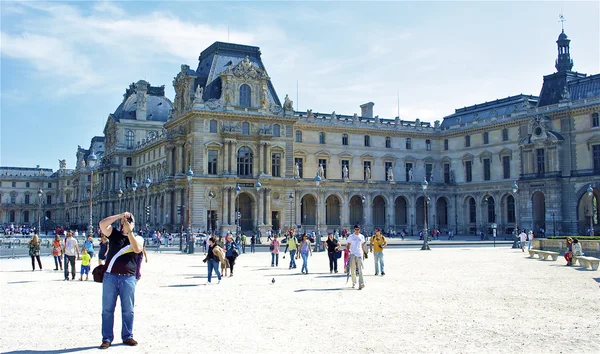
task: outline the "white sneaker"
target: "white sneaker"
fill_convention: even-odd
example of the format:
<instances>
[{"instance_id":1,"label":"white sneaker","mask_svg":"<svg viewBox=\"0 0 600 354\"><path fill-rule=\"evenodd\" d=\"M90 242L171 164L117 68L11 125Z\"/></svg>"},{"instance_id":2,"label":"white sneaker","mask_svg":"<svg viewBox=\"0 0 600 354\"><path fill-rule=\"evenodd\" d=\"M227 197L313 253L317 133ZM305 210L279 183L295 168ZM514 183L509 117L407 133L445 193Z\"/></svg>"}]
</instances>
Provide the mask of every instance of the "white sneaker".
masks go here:
<instances>
[{"instance_id":1,"label":"white sneaker","mask_svg":"<svg viewBox=\"0 0 600 354\"><path fill-rule=\"evenodd\" d=\"M211 282L207 281L206 285L211 285Z\"/></svg>"}]
</instances>

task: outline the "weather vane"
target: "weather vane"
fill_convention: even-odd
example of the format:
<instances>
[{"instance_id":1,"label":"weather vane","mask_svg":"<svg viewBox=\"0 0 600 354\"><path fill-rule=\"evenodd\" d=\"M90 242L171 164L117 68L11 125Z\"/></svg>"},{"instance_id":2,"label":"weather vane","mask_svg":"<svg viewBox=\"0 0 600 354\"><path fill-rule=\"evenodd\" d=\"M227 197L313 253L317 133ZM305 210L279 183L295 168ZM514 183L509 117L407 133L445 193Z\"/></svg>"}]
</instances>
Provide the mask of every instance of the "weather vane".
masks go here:
<instances>
[{"instance_id":1,"label":"weather vane","mask_svg":"<svg viewBox=\"0 0 600 354\"><path fill-rule=\"evenodd\" d=\"M559 22L561 22L562 31L564 32L564 23L566 20L563 15L562 13L562 9L561 8L561 13L559 15Z\"/></svg>"}]
</instances>

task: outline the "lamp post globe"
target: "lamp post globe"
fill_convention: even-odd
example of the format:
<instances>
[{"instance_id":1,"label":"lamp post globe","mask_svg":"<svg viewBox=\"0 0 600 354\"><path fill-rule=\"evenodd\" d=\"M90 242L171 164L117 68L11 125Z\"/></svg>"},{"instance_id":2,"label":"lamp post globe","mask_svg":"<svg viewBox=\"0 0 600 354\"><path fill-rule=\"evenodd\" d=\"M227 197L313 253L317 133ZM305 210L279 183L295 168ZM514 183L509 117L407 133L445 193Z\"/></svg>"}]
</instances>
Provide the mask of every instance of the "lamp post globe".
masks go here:
<instances>
[{"instance_id":1,"label":"lamp post globe","mask_svg":"<svg viewBox=\"0 0 600 354\"><path fill-rule=\"evenodd\" d=\"M214 192L211 189L208 194L209 200L209 221L208 234L211 235L212 231L212 200L215 196Z\"/></svg>"}]
</instances>

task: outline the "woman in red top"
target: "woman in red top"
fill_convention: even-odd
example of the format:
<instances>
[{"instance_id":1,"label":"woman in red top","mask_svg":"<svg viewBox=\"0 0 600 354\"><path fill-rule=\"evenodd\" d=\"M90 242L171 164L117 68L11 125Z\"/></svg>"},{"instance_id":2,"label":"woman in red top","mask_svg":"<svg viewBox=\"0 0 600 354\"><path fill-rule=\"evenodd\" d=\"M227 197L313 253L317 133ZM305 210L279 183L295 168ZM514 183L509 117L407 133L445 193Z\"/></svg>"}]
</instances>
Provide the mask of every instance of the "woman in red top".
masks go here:
<instances>
[{"instance_id":1,"label":"woman in red top","mask_svg":"<svg viewBox=\"0 0 600 354\"><path fill-rule=\"evenodd\" d=\"M61 271L63 270L62 261L62 253L60 236L57 234L52 244L52 254L54 258L55 263L55 267L54 271L59 270L59 265Z\"/></svg>"}]
</instances>

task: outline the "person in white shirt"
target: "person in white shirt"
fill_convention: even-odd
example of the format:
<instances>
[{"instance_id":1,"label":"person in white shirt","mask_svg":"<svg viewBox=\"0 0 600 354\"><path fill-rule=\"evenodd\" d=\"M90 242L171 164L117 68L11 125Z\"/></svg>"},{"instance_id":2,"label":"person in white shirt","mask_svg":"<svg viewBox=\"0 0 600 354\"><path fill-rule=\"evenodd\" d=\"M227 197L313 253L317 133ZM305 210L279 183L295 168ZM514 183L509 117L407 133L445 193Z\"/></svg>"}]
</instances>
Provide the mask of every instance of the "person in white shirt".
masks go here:
<instances>
[{"instance_id":1,"label":"person in white shirt","mask_svg":"<svg viewBox=\"0 0 600 354\"><path fill-rule=\"evenodd\" d=\"M532 244L534 236L533 232L534 231L530 230L527 237L528 249L529 251L532 247Z\"/></svg>"},{"instance_id":2,"label":"person in white shirt","mask_svg":"<svg viewBox=\"0 0 600 354\"><path fill-rule=\"evenodd\" d=\"M363 277L363 256L365 240L364 236L360 232L360 225L354 225L354 233L349 236L347 240L350 250L350 271L352 278L352 287L356 286L356 274L358 271L359 281L359 290L363 289L365 285Z\"/></svg>"},{"instance_id":3,"label":"person in white shirt","mask_svg":"<svg viewBox=\"0 0 600 354\"><path fill-rule=\"evenodd\" d=\"M519 233L519 237L521 245L522 252L524 252L525 246L525 245L527 242L527 233L526 235L525 230L522 230L520 234Z\"/></svg>"},{"instance_id":4,"label":"person in white shirt","mask_svg":"<svg viewBox=\"0 0 600 354\"><path fill-rule=\"evenodd\" d=\"M71 266L71 273L72 275L71 280L74 280L76 272L75 267L76 255L78 260L80 258L80 254L77 241L73 236L73 232L69 231L65 240L64 249L64 280L69 280L69 273L68 268L69 270L69 263Z\"/></svg>"}]
</instances>

